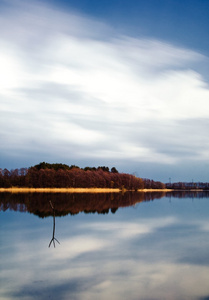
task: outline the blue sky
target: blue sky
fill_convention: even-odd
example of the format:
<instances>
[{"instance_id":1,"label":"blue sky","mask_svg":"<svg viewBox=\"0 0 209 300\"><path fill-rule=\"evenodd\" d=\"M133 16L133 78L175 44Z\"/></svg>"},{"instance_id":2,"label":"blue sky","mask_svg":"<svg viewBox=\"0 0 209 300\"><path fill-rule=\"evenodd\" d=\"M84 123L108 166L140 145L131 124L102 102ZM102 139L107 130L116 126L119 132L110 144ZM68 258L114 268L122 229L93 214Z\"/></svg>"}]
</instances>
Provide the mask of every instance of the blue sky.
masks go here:
<instances>
[{"instance_id":1,"label":"blue sky","mask_svg":"<svg viewBox=\"0 0 209 300\"><path fill-rule=\"evenodd\" d=\"M81 167L105 165L110 167L114 166L120 171L167 182L170 178L174 181L208 181L209 153L208 127L209 123L209 67L209 4L208 0L188 1L155 0L139 1L54 1L0 1L0 139L0 168L11 168L29 167L42 161L75 164Z\"/></svg>"}]
</instances>

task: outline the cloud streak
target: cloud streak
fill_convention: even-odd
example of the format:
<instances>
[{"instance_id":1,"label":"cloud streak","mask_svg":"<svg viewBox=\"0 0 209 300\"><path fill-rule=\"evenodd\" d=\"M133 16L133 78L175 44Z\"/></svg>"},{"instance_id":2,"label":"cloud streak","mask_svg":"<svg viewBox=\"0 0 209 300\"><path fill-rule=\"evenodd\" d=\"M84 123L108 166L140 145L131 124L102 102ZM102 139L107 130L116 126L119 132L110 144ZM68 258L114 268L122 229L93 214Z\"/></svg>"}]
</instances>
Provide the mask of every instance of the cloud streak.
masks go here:
<instances>
[{"instance_id":1,"label":"cloud streak","mask_svg":"<svg viewBox=\"0 0 209 300\"><path fill-rule=\"evenodd\" d=\"M207 134L209 111L208 107L209 91L198 64L208 64L208 58L199 53L158 40L123 36L105 24L85 16L76 14L70 11L64 12L37 2L28 3L11 1L9 5L4 6L0 15L0 60L1 64L0 77L2 85L0 92L1 102L0 135L3 142L0 147L5 163L16 156L20 161L23 153L26 161L37 162L36 159L31 160L31 156L54 161L62 160L67 163L74 163L74 160L89 163L106 161L110 163L137 163L144 162L170 164L181 163L185 160L205 160L208 156ZM197 142L202 146L201 151L197 146Z\"/></svg>"}]
</instances>

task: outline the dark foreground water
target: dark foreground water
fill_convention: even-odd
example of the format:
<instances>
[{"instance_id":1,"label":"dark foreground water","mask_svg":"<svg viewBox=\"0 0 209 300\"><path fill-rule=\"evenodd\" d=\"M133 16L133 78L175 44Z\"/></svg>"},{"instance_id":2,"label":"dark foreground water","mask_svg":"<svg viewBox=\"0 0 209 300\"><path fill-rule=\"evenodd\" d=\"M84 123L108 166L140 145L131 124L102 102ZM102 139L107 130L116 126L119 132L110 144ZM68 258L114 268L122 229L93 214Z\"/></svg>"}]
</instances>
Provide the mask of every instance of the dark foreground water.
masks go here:
<instances>
[{"instance_id":1,"label":"dark foreground water","mask_svg":"<svg viewBox=\"0 0 209 300\"><path fill-rule=\"evenodd\" d=\"M209 299L209 194L205 193L143 194L90 195L42 194L0 194L0 295L0 299L54 299L97 300L108 299L173 300L195 299L204 300Z\"/></svg>"}]
</instances>

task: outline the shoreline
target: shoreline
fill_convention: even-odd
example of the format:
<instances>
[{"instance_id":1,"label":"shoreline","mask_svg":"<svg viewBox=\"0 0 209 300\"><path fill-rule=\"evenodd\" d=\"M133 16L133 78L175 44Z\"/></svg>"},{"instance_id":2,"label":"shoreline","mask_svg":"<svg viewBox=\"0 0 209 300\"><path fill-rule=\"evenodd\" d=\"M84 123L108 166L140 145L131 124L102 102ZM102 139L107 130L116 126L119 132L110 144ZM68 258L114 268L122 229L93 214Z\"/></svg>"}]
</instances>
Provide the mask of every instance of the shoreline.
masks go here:
<instances>
[{"instance_id":1,"label":"shoreline","mask_svg":"<svg viewBox=\"0 0 209 300\"><path fill-rule=\"evenodd\" d=\"M117 188L69 188L24 188L12 187L10 188L0 188L0 194L1 192L18 193L116 193L130 191L125 189L124 190ZM167 192L172 191L174 190L168 189L140 189L136 191L139 192Z\"/></svg>"},{"instance_id":2,"label":"shoreline","mask_svg":"<svg viewBox=\"0 0 209 300\"><path fill-rule=\"evenodd\" d=\"M15 187L11 187L9 188L0 188L0 193L6 192L11 193L118 193L123 192L121 193L128 192L141 192L145 193L150 192L174 192L172 191L181 192L195 192L206 191L202 189L178 190L178 189L149 189L138 189L137 191L124 189L114 188L33 188L21 187L23 188Z\"/></svg>"}]
</instances>

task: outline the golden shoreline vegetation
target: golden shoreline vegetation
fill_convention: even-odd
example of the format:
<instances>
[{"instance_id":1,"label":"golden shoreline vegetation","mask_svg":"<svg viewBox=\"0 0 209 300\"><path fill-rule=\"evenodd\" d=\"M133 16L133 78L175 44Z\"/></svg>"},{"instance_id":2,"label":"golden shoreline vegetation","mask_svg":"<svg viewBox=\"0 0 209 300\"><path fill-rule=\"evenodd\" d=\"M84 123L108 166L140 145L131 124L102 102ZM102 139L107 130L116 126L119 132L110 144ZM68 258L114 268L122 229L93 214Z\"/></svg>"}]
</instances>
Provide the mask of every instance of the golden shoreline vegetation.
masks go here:
<instances>
[{"instance_id":1,"label":"golden shoreline vegetation","mask_svg":"<svg viewBox=\"0 0 209 300\"><path fill-rule=\"evenodd\" d=\"M8 188L0 188L0 192L20 193L117 193L121 192L130 191L125 189L111 188L34 188L20 187L22 188L16 187L12 187ZM167 192L172 191L171 189L138 189L137 192Z\"/></svg>"}]
</instances>

